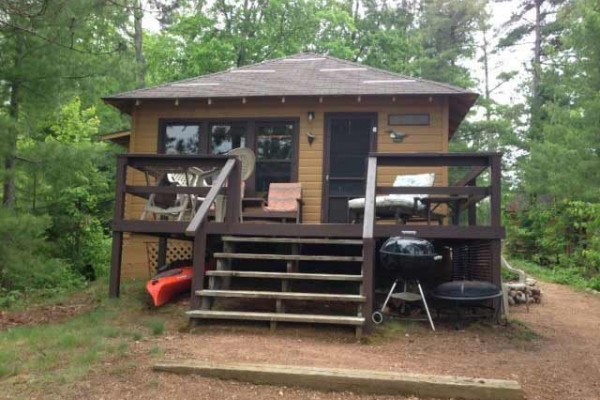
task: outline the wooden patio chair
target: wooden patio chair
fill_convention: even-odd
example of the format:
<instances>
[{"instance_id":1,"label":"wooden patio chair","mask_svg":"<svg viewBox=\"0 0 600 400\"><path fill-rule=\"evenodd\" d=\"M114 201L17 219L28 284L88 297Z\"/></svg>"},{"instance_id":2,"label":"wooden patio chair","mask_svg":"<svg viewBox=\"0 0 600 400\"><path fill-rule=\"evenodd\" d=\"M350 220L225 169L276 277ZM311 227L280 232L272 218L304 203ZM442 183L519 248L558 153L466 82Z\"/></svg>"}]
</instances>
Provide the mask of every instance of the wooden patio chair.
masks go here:
<instances>
[{"instance_id":1,"label":"wooden patio chair","mask_svg":"<svg viewBox=\"0 0 600 400\"><path fill-rule=\"evenodd\" d=\"M244 218L261 219L279 219L283 222L289 219L293 220L297 223L301 223L302 213L302 187L301 183L271 183L269 186L267 200L260 199L261 205L261 210L257 212L243 212Z\"/></svg>"}]
</instances>

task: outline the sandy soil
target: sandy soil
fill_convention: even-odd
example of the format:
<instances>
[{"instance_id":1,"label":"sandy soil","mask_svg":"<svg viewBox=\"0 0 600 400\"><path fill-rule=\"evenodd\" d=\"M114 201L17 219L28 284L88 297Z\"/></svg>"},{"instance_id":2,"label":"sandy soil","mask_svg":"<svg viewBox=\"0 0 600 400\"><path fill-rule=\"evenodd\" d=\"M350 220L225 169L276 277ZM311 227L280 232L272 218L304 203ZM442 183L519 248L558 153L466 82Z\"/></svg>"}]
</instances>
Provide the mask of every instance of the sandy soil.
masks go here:
<instances>
[{"instance_id":1,"label":"sandy soil","mask_svg":"<svg viewBox=\"0 0 600 400\"><path fill-rule=\"evenodd\" d=\"M474 377L516 379L524 387L528 399L543 400L600 400L600 296L577 292L563 286L543 283L544 299L542 304L532 306L527 313L524 307L512 308L511 318L519 322L506 327L471 325L461 332L443 324L436 333L428 330L426 325L418 323L384 335L375 335L364 343L356 342L350 330L319 327L299 327L291 324L271 333L265 325L212 325L201 327L193 333L176 333L172 329L164 336L139 343L132 358L126 359L125 364L101 366L87 379L69 387L48 388L41 398L148 399L210 399L372 399L376 397L359 396L348 393L322 393L298 389L262 386L151 372L150 365L160 359L168 360L187 359L217 362L248 362L401 371L417 373L458 375ZM164 357L150 358L149 350L158 346L165 351Z\"/></svg>"}]
</instances>

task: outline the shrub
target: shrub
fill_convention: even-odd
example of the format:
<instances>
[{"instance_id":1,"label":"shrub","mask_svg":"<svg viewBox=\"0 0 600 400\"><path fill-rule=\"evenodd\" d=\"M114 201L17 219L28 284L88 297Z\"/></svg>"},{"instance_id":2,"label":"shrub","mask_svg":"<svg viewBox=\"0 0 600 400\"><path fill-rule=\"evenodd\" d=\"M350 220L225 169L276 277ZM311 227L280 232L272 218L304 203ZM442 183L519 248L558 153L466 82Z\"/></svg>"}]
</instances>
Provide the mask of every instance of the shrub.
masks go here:
<instances>
[{"instance_id":1,"label":"shrub","mask_svg":"<svg viewBox=\"0 0 600 400\"><path fill-rule=\"evenodd\" d=\"M12 293L12 297L16 293L34 289L52 289L60 287L72 287L78 285L81 281L71 270L68 264L59 259L48 256L49 252L48 244L46 240L46 231L50 223L49 218L29 215L18 215L7 210L0 209L0 267L0 288L6 293Z\"/></svg>"},{"instance_id":2,"label":"shrub","mask_svg":"<svg viewBox=\"0 0 600 400\"><path fill-rule=\"evenodd\" d=\"M579 201L564 201L552 204L532 204L530 208L515 215L508 219L508 239L507 248L510 253L552 269L556 280L566 284L577 279L582 279L586 281L586 286L594 288L600 286L600 203L591 203Z\"/></svg>"}]
</instances>

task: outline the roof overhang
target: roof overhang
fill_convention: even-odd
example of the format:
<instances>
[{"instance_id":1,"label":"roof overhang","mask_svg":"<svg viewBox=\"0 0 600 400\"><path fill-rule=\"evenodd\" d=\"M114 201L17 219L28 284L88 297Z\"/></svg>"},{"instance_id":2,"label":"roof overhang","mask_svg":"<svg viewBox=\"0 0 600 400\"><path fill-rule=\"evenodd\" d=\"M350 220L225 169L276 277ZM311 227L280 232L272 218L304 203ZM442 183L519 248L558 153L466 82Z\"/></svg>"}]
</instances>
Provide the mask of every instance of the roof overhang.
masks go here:
<instances>
[{"instance_id":1,"label":"roof overhang","mask_svg":"<svg viewBox=\"0 0 600 400\"><path fill-rule=\"evenodd\" d=\"M129 148L131 134L130 130L124 130L120 131L112 132L104 134L98 136L98 140L109 142L116 144L127 149Z\"/></svg>"}]
</instances>

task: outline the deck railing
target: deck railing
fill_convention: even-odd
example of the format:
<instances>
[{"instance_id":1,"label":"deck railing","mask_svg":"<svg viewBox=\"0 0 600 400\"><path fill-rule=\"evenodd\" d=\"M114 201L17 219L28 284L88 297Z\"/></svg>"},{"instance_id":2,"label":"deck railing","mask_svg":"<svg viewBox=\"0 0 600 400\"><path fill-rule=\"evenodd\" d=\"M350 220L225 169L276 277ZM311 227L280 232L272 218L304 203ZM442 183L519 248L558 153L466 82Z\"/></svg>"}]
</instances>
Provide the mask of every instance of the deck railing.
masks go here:
<instances>
[{"instance_id":1,"label":"deck railing","mask_svg":"<svg viewBox=\"0 0 600 400\"><path fill-rule=\"evenodd\" d=\"M116 199L113 223L113 233L110 290L110 297L118 297L119 293L123 236L123 232L146 233L165 235L184 233L188 236L200 235L210 211L218 196L227 194L226 202L221 205L226 209L221 222L228 223L239 222L241 205L241 170L239 160L233 156L209 156L123 154L117 157L116 188ZM139 215L134 215L135 207L126 211L126 201L127 195L142 199L142 204L147 203L151 195L186 195L195 200L189 204L189 212L192 217L190 222L158 217L150 221L140 220ZM160 186L158 182L163 174L170 173L190 174L192 170L197 171L215 170L214 178L210 186L201 186L190 184L171 186ZM142 186L141 181L147 183Z\"/></svg>"},{"instance_id":2,"label":"deck railing","mask_svg":"<svg viewBox=\"0 0 600 400\"><path fill-rule=\"evenodd\" d=\"M422 197L441 204L453 205L455 215L446 215L450 220L450 225L437 227L433 226L418 227L419 231L428 232L437 230L441 233L454 233L448 237L459 235L462 231L466 235L473 235L475 229L493 238L501 238L504 232L501 226L501 153L408 153L404 154L372 153L368 157L367 177L363 226L363 238L373 238L376 233L386 231L392 232L399 229L399 226L377 224L376 196L380 195L401 194L409 194ZM417 187L413 186L395 187L377 186L378 167L396 167L400 168L415 167L421 168L426 167L435 168L468 167L466 175L458 182L447 186ZM489 226L477 226L477 205L489 196L490 216ZM483 186L477 186L477 179L489 169L489 185ZM460 227L458 215L463 211L467 211L468 218L467 227ZM431 203L426 206L430 207Z\"/></svg>"}]
</instances>

